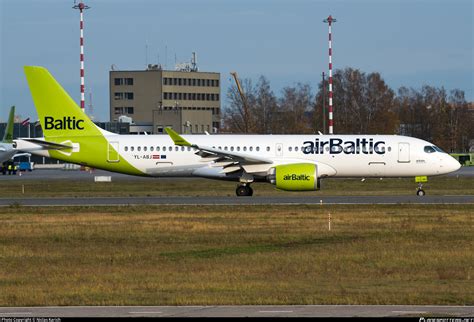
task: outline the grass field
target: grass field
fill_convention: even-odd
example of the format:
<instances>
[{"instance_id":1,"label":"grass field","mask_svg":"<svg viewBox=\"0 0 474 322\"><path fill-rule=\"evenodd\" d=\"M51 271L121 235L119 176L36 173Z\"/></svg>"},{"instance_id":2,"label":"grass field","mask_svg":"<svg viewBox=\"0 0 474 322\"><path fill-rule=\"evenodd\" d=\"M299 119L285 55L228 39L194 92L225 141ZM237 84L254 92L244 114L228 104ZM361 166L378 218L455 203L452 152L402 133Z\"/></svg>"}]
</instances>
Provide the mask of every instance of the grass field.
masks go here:
<instances>
[{"instance_id":1,"label":"grass field","mask_svg":"<svg viewBox=\"0 0 474 322\"><path fill-rule=\"evenodd\" d=\"M307 304L423 304L474 305L474 276L473 221L474 205L426 206L405 205L400 206L260 206L223 207L203 206L116 207L34 208L13 206L0 208L0 306L88 305ZM327 230L329 212L331 216L331 231Z\"/></svg>"},{"instance_id":2,"label":"grass field","mask_svg":"<svg viewBox=\"0 0 474 322\"><path fill-rule=\"evenodd\" d=\"M25 180L11 181L0 183L0 194L1 198L14 197L68 197L72 196L81 197L94 196L101 197L112 196L116 197L125 196L235 196L236 183L203 179L165 179L149 178L128 180L123 178L109 183L94 183L91 177L90 181L82 180ZM315 192L289 192L277 190L273 185L266 183L253 183L253 187L255 196L286 195L304 196L325 195L414 195L417 185L412 178L390 178L381 180L370 178L363 182L359 179L322 179L322 190ZM442 176L430 178L428 183L424 185L427 195L455 195L474 194L474 180L470 177L451 177Z\"/></svg>"}]
</instances>

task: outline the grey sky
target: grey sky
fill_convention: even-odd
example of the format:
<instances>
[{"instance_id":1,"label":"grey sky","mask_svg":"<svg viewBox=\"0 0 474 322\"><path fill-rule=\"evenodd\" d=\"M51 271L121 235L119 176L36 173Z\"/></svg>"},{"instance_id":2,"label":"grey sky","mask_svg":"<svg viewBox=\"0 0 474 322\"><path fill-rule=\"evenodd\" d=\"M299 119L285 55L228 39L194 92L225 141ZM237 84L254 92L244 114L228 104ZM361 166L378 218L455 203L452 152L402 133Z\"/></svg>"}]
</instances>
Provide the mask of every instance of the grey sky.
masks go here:
<instances>
[{"instance_id":1,"label":"grey sky","mask_svg":"<svg viewBox=\"0 0 474 322\"><path fill-rule=\"evenodd\" d=\"M338 20L333 27L334 68L353 67L366 72L378 71L395 91L402 85L418 88L425 84L444 87L448 90L458 88L465 91L468 100L474 101L473 0L407 0L373 1L246 0L233 1L215 0L126 1L122 0L89 0L84 2L93 8L85 12L86 106L91 90L96 119L108 120L109 99L108 88L108 73L113 63L118 69L144 69L147 57L149 63L161 63L170 69L174 67L175 54L178 62L189 61L193 50L197 52L200 71L221 72L223 98L231 82L229 71L237 71L242 78L251 78L256 81L259 75L267 76L276 95L280 95L281 89L299 82L308 82L314 88L319 81L321 72L327 71L327 25L321 21L331 13ZM34 119L36 115L23 72L23 65L44 65L75 99L79 102L79 12L72 9L73 0L0 0L0 120L6 120L10 105L17 105L17 114ZM144 52L147 43L148 55Z\"/></svg>"}]
</instances>

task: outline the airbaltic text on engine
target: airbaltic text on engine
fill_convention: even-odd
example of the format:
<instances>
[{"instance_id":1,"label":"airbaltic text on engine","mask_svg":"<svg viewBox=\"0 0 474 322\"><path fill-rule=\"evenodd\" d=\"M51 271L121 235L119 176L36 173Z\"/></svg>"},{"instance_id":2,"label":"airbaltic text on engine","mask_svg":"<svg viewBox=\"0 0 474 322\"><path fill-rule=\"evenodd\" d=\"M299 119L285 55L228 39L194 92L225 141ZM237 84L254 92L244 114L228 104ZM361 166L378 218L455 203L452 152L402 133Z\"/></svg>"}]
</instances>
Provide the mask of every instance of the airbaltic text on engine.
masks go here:
<instances>
[{"instance_id":1,"label":"airbaltic text on engine","mask_svg":"<svg viewBox=\"0 0 474 322\"><path fill-rule=\"evenodd\" d=\"M64 116L63 119L55 119L52 117L46 116L44 119L44 125L46 130L50 130L54 129L59 130L83 130L84 128L83 124L85 120L77 120L74 116L72 117L68 116Z\"/></svg>"},{"instance_id":2,"label":"airbaltic text on engine","mask_svg":"<svg viewBox=\"0 0 474 322\"><path fill-rule=\"evenodd\" d=\"M310 176L309 175L301 174L300 175L294 174L288 174L283 177L284 180L295 180L308 181L310 180Z\"/></svg>"},{"instance_id":3,"label":"airbaltic text on engine","mask_svg":"<svg viewBox=\"0 0 474 322\"><path fill-rule=\"evenodd\" d=\"M366 138L359 139L358 137L355 141L345 141L341 139L337 138L332 138L327 141L321 141L317 137L314 142L312 141L304 141L303 152L305 154L324 154L325 149L323 148L326 146L326 151L330 154L338 154L343 152L346 154L373 154L374 152L378 154L385 154L385 141L375 141L371 138L367 140Z\"/></svg>"}]
</instances>

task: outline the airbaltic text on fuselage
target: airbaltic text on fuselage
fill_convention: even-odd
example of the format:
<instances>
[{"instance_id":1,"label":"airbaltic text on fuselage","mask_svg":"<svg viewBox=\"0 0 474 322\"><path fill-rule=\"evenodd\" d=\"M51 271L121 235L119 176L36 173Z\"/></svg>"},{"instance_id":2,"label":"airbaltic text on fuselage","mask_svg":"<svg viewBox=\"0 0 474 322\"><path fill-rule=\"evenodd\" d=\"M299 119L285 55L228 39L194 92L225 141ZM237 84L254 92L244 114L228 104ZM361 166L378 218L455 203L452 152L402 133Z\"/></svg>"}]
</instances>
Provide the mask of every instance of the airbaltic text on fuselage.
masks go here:
<instances>
[{"instance_id":1,"label":"airbaltic text on fuselage","mask_svg":"<svg viewBox=\"0 0 474 322\"><path fill-rule=\"evenodd\" d=\"M75 117L66 116L61 119L55 119L52 117L47 116L44 118L44 122L45 130L50 130L54 129L59 130L83 130L84 128L84 124L83 126L84 120L81 119L77 121Z\"/></svg>"},{"instance_id":2,"label":"airbaltic text on fuselage","mask_svg":"<svg viewBox=\"0 0 474 322\"><path fill-rule=\"evenodd\" d=\"M326 141L321 140L317 137L314 141L305 141L303 144L303 154L324 154L325 151L331 154L337 154L341 153L350 154L373 154L374 152L377 154L385 154L385 141L374 141L374 139L358 138L353 141L349 140L347 141L337 138L332 138Z\"/></svg>"}]
</instances>

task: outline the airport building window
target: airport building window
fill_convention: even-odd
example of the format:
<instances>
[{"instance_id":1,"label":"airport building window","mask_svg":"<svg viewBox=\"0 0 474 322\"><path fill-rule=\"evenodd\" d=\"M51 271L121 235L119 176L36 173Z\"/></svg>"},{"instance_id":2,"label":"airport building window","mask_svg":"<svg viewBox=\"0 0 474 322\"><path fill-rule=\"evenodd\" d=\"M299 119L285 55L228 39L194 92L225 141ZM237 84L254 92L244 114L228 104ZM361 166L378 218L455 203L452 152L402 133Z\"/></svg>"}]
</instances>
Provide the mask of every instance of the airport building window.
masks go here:
<instances>
[{"instance_id":1,"label":"airport building window","mask_svg":"<svg viewBox=\"0 0 474 322\"><path fill-rule=\"evenodd\" d=\"M134 114L134 108L132 107L125 107L126 114Z\"/></svg>"},{"instance_id":2,"label":"airport building window","mask_svg":"<svg viewBox=\"0 0 474 322\"><path fill-rule=\"evenodd\" d=\"M115 92L117 93L114 93L114 99L117 100L123 100L123 93L119 92Z\"/></svg>"}]
</instances>

